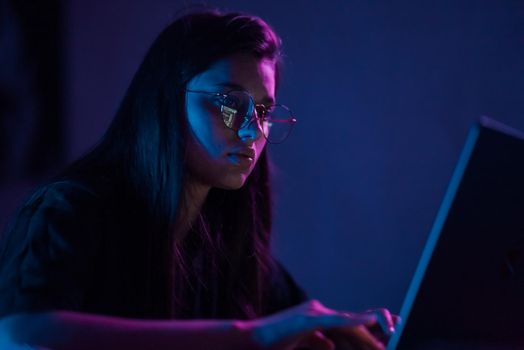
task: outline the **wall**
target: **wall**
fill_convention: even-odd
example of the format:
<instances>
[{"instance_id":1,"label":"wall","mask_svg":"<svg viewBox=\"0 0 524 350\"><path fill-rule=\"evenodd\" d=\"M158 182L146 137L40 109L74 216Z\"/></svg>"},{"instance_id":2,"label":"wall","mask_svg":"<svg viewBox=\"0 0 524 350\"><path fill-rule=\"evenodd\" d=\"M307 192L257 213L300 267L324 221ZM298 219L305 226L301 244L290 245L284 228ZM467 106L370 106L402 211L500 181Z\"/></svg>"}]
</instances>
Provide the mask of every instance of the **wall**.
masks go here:
<instances>
[{"instance_id":1,"label":"wall","mask_svg":"<svg viewBox=\"0 0 524 350\"><path fill-rule=\"evenodd\" d=\"M274 241L275 253L311 295L334 307L357 310L382 305L398 311L469 128L479 116L488 115L524 130L524 3L517 1L347 1L339 0L239 1L207 1L211 5L258 14L273 25L283 38L285 55L284 79L279 100L293 109L299 121L291 137L285 144L270 148L271 155L280 169L276 177L277 211ZM86 1L72 0L68 11L67 56L69 75L66 92L69 135L69 160L77 157L98 139L109 123L137 66L155 36L181 8L193 4L187 1Z\"/></svg>"}]
</instances>

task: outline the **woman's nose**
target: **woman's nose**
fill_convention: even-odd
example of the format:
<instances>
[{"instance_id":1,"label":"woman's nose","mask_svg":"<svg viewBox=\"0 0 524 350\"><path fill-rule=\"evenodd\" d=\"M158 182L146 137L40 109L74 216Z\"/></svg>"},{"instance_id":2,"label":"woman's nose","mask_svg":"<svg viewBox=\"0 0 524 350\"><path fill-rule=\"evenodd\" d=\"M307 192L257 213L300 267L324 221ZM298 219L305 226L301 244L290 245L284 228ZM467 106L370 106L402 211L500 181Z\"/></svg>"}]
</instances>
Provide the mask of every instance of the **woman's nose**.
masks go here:
<instances>
[{"instance_id":1,"label":"woman's nose","mask_svg":"<svg viewBox=\"0 0 524 350\"><path fill-rule=\"evenodd\" d=\"M254 115L253 117L249 123L238 129L237 134L238 137L243 140L246 139L250 139L254 141L258 140L262 135L262 133L258 120Z\"/></svg>"}]
</instances>

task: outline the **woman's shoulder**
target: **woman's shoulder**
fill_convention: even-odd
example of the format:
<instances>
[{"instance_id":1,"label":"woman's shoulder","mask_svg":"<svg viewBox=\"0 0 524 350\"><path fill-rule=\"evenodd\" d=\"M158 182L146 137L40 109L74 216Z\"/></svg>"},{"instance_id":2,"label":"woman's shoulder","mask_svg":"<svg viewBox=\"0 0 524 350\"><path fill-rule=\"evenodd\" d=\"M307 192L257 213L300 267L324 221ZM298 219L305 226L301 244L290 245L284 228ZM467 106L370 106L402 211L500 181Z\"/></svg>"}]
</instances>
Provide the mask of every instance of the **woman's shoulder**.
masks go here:
<instances>
[{"instance_id":1,"label":"woman's shoulder","mask_svg":"<svg viewBox=\"0 0 524 350\"><path fill-rule=\"evenodd\" d=\"M102 207L110 203L112 198L115 197L115 186L112 185L109 177L100 175L96 176L91 175L87 176L73 175L60 175L37 186L30 193L22 203L22 207L32 207L46 205L74 205L81 206L86 205L90 207Z\"/></svg>"},{"instance_id":2,"label":"woman's shoulder","mask_svg":"<svg viewBox=\"0 0 524 350\"><path fill-rule=\"evenodd\" d=\"M102 220L105 216L108 199L101 191L94 186L86 182L74 179L66 178L55 179L39 185L31 191L21 203L9 221L2 236L8 235L14 231L31 231L32 228L39 227L43 229L47 226L54 225L59 228L63 227L64 225L80 227L88 224L93 225Z\"/></svg>"},{"instance_id":3,"label":"woman's shoulder","mask_svg":"<svg viewBox=\"0 0 524 350\"><path fill-rule=\"evenodd\" d=\"M74 211L82 212L81 208L94 209L102 205L101 195L91 186L85 183L71 179L61 179L47 182L36 187L30 193L22 202L15 217L19 217L20 215L33 213L37 210L48 210L45 208L53 208L57 210Z\"/></svg>"},{"instance_id":4,"label":"woman's shoulder","mask_svg":"<svg viewBox=\"0 0 524 350\"><path fill-rule=\"evenodd\" d=\"M95 200L99 197L94 188L86 183L78 180L65 178L63 179L56 179L40 185L34 189L24 204L29 205L35 205L46 199L67 200L76 200L80 201L85 200Z\"/></svg>"},{"instance_id":5,"label":"woman's shoulder","mask_svg":"<svg viewBox=\"0 0 524 350\"><path fill-rule=\"evenodd\" d=\"M84 183L72 180L63 179L51 181L36 188L22 204L2 235L0 245L0 316L19 311L33 311L42 309L69 308L79 304L81 285L90 276L93 263L96 259L103 235L106 219L102 211L103 201L93 188Z\"/></svg>"}]
</instances>

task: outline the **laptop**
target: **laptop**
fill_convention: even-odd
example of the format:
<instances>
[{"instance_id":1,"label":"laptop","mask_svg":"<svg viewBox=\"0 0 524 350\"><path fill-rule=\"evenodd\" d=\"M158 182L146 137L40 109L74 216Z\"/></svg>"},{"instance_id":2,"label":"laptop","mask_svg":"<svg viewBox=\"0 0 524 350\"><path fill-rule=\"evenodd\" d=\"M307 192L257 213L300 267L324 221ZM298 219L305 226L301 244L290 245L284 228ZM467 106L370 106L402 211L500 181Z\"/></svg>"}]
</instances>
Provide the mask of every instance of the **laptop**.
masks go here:
<instances>
[{"instance_id":1,"label":"laptop","mask_svg":"<svg viewBox=\"0 0 524 350\"><path fill-rule=\"evenodd\" d=\"M471 129L442 203L431 230L400 312L402 323L390 340L387 349L458 350L476 349L503 350L524 349L524 133L483 116Z\"/></svg>"}]
</instances>

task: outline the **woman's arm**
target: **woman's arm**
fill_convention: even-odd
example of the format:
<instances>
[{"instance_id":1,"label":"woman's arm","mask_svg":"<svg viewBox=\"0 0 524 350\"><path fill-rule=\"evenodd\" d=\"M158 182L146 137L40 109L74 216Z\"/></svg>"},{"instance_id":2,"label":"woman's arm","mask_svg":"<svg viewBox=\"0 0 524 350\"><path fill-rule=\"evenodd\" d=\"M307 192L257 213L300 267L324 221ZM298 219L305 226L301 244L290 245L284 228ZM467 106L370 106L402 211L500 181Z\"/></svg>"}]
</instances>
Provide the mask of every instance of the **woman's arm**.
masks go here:
<instances>
[{"instance_id":1,"label":"woman's arm","mask_svg":"<svg viewBox=\"0 0 524 350\"><path fill-rule=\"evenodd\" d=\"M257 348L251 339L249 327L245 327L242 321L224 320L169 320L165 321L143 320L135 320L65 311L50 311L52 312L19 314L8 316L0 321L0 349L8 344L13 346L26 344L30 346L47 348L52 350L71 349L109 350L120 349L132 350L137 349L242 349L253 349Z\"/></svg>"},{"instance_id":2,"label":"woman's arm","mask_svg":"<svg viewBox=\"0 0 524 350\"><path fill-rule=\"evenodd\" d=\"M104 350L109 349L158 349L266 349L270 350L293 349L304 346L314 349L333 349L333 343L320 332L324 330L335 330L341 337L346 338L359 349L383 349L383 345L370 335L362 336L357 331L360 326L378 323L385 331L394 326L387 310L381 310L359 314L342 313L325 307L315 299L263 318L248 321L232 320L135 320L65 311L15 314L0 320L0 348L10 348L4 345L25 345L56 350L69 349L81 350L86 349Z\"/></svg>"}]
</instances>

